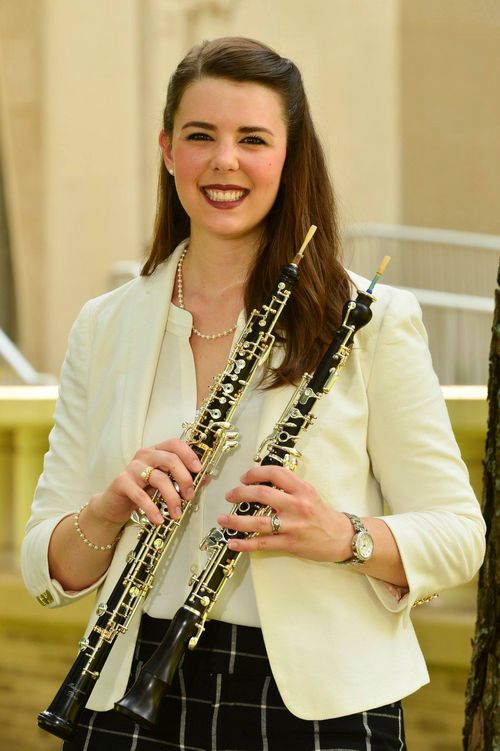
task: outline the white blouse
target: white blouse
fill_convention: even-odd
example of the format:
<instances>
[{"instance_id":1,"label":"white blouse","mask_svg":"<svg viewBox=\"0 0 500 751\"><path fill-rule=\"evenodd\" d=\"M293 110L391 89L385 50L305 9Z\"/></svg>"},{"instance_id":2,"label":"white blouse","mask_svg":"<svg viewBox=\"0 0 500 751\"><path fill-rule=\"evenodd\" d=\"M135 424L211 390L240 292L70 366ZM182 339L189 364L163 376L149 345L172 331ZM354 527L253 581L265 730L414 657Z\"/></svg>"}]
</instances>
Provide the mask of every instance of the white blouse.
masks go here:
<instances>
[{"instance_id":1,"label":"white blouse","mask_svg":"<svg viewBox=\"0 0 500 751\"><path fill-rule=\"evenodd\" d=\"M188 583L191 575L201 572L208 554L199 547L202 540L217 523L217 516L230 510L231 506L224 496L228 490L240 484L240 476L252 466L264 392L251 386L238 410L236 428L240 427L239 445L223 458L216 475L197 495L187 516L177 533L162 562L152 590L145 602L144 611L156 618L171 618L186 598L191 588ZM194 422L196 414L196 376L193 356L189 340L192 328L192 317L189 312L170 303L167 325L160 352L143 435L143 446L153 445L167 438L181 436L183 422ZM210 614L210 618L246 626L261 626L252 583L248 556L241 556L234 574L225 586ZM240 313L235 338L239 335L245 323L244 314Z\"/></svg>"}]
</instances>

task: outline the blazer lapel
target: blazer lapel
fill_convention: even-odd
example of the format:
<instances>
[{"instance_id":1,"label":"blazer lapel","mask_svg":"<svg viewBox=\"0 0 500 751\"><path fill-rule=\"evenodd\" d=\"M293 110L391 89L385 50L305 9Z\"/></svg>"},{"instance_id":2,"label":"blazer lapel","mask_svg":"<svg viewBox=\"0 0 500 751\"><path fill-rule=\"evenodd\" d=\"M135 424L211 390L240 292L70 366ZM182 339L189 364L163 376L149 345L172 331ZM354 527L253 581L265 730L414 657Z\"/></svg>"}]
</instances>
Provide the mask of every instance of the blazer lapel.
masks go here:
<instances>
[{"instance_id":1,"label":"blazer lapel","mask_svg":"<svg viewBox=\"0 0 500 751\"><path fill-rule=\"evenodd\" d=\"M172 255L149 277L144 278L133 304L129 306L127 326L128 349L127 356L127 374L122 416L122 447L124 458L127 462L141 446L144 427L158 360L168 316L178 260L187 240L178 246Z\"/></svg>"}]
</instances>

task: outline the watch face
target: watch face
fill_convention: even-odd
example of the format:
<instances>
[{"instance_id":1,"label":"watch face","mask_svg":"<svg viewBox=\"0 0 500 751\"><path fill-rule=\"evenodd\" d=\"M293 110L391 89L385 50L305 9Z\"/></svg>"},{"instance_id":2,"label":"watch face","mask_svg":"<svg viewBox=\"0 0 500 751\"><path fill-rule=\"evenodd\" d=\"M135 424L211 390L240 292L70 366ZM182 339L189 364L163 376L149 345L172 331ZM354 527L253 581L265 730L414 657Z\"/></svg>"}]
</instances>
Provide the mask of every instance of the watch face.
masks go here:
<instances>
[{"instance_id":1,"label":"watch face","mask_svg":"<svg viewBox=\"0 0 500 751\"><path fill-rule=\"evenodd\" d=\"M369 533L361 532L357 537L355 546L357 555L364 560L368 560L371 556L373 552L373 540Z\"/></svg>"}]
</instances>

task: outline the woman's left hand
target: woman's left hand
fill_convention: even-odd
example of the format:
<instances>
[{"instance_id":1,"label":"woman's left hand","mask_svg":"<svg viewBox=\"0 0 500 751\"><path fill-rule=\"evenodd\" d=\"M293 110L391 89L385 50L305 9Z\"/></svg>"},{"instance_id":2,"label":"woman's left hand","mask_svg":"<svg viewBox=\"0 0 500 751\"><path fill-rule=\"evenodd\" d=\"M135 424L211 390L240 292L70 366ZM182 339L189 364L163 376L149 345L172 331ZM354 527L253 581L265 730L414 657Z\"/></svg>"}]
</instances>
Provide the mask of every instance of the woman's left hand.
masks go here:
<instances>
[{"instance_id":1,"label":"woman's left hand","mask_svg":"<svg viewBox=\"0 0 500 751\"><path fill-rule=\"evenodd\" d=\"M261 465L251 469L240 478L243 484L226 493L226 499L234 505L246 501L272 507L279 520L279 531L272 534L271 516L221 515L217 519L221 526L243 532L253 532L259 535L246 540L234 539L227 544L230 549L244 552L257 551L282 551L316 561L339 561L349 559L352 554L351 545L353 534L351 522L345 514L335 511L322 500L313 486L298 477L290 470L282 467Z\"/></svg>"}]
</instances>

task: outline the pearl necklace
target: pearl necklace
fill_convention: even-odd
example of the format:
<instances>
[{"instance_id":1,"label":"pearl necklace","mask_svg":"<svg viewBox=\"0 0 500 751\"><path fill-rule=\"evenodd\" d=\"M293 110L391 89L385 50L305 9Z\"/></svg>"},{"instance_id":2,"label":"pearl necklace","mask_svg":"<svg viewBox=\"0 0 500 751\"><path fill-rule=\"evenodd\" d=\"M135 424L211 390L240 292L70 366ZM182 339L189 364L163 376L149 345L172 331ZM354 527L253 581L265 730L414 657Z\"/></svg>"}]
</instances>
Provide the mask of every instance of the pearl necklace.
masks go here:
<instances>
[{"instance_id":1,"label":"pearl necklace","mask_svg":"<svg viewBox=\"0 0 500 751\"><path fill-rule=\"evenodd\" d=\"M179 259L177 269L177 292L179 307L185 311L185 308L183 298L183 281L182 274L183 262L187 252L188 248L187 246L183 251ZM192 332L199 337L206 340L212 340L224 337L236 330L237 323L230 328L216 334L205 334L196 329L194 325L192 327Z\"/></svg>"}]
</instances>

